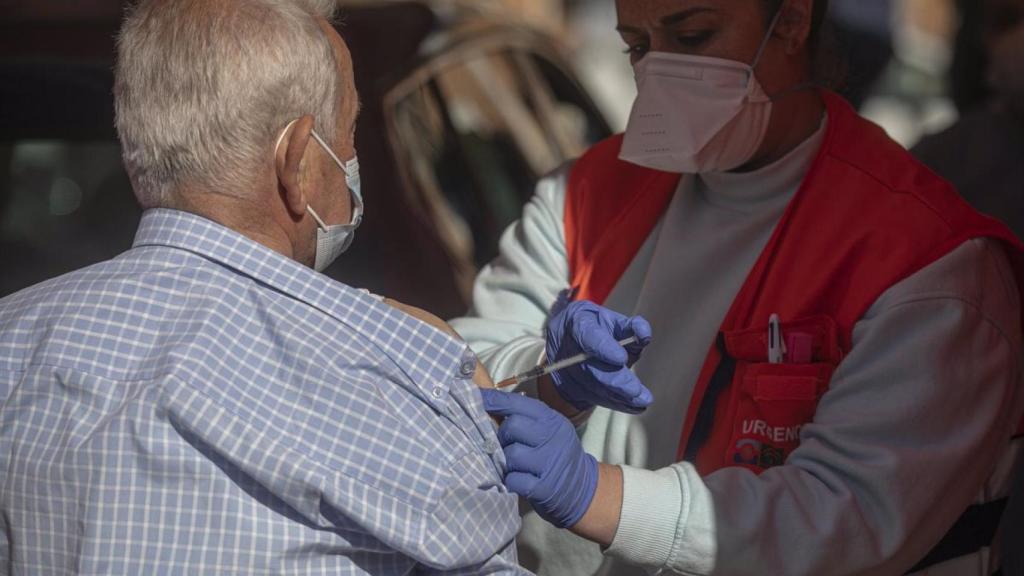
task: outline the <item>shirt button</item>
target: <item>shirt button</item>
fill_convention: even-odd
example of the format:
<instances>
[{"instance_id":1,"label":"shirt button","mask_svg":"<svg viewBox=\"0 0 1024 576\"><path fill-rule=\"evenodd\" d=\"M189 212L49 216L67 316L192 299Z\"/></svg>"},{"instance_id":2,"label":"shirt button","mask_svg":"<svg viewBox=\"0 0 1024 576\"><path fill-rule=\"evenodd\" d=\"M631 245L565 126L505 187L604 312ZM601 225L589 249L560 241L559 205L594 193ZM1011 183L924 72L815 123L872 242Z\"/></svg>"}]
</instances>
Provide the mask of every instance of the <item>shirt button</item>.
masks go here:
<instances>
[{"instance_id":1,"label":"shirt button","mask_svg":"<svg viewBox=\"0 0 1024 576\"><path fill-rule=\"evenodd\" d=\"M431 392L432 396L436 399L441 399L444 395L445 392L443 388L439 387L434 387Z\"/></svg>"},{"instance_id":2,"label":"shirt button","mask_svg":"<svg viewBox=\"0 0 1024 576\"><path fill-rule=\"evenodd\" d=\"M497 441L493 439L490 439L485 442L484 447L485 452L489 455L495 454L500 448L500 446Z\"/></svg>"},{"instance_id":3,"label":"shirt button","mask_svg":"<svg viewBox=\"0 0 1024 576\"><path fill-rule=\"evenodd\" d=\"M459 369L462 377L467 378L474 376L477 364L477 358L473 355L468 353L463 356Z\"/></svg>"}]
</instances>

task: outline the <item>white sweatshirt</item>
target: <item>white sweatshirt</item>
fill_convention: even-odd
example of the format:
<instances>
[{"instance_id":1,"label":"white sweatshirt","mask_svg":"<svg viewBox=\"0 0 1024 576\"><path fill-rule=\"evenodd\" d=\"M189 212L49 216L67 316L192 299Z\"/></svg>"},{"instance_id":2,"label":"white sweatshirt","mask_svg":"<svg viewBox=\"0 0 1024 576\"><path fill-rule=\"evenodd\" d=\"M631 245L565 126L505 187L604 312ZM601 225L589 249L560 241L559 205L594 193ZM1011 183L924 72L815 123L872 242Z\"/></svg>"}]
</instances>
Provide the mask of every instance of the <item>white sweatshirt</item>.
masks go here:
<instances>
[{"instance_id":1,"label":"white sweatshirt","mask_svg":"<svg viewBox=\"0 0 1024 576\"><path fill-rule=\"evenodd\" d=\"M646 573L787 575L903 574L931 549L970 503L1005 494L1006 472L1013 459L1005 448L1022 412L1020 303L1011 272L1001 248L986 240L971 241L885 293L855 326L852 349L839 367L812 423L801 429L801 445L783 465L757 476L743 469L725 469L702 479L690 464L674 462L682 426L698 373L725 314L815 156L825 128L779 162L754 173L684 178L665 215L605 304L626 315L641 313L652 322L655 338L634 370L655 395L655 406L637 417L597 409L581 432L584 448L603 462L624 466L623 513L613 546L606 550L547 524L532 512L526 514L519 540L521 563L538 574L564 576L602 574L621 576ZM541 181L522 218L504 234L499 258L483 270L475 285L472 313L452 323L480 355L496 380L537 365L544 349L543 330L552 303L569 282L563 222L567 168ZM929 571L933 574L986 574L985 552Z\"/></svg>"}]
</instances>

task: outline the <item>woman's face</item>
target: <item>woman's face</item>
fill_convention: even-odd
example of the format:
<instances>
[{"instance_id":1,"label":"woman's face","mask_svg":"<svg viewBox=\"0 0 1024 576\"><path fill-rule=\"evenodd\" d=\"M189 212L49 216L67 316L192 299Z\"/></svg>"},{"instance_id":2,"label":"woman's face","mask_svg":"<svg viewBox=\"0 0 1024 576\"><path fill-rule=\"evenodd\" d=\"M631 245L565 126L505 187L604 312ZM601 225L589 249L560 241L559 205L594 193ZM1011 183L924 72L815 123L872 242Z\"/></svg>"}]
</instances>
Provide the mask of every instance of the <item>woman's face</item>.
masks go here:
<instances>
[{"instance_id":1,"label":"woman's face","mask_svg":"<svg viewBox=\"0 0 1024 576\"><path fill-rule=\"evenodd\" d=\"M767 33L767 25L775 15L766 13L766 3L761 0L617 0L618 30L627 47L627 53L634 64L651 51L714 57L752 64ZM777 26L756 69L758 79L769 94L785 89L808 74L805 48L813 0L789 0L787 10ZM794 8L798 10L795 17L790 17Z\"/></svg>"}]
</instances>

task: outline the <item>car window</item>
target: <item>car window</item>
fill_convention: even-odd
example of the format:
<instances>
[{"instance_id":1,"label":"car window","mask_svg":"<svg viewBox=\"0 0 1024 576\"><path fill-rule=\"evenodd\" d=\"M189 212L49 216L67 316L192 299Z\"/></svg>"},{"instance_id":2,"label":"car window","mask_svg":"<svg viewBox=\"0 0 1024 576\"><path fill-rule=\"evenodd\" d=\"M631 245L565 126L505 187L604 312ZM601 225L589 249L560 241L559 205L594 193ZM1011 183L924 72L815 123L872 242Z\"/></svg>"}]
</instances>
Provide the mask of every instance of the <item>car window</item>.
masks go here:
<instances>
[{"instance_id":1,"label":"car window","mask_svg":"<svg viewBox=\"0 0 1024 576\"><path fill-rule=\"evenodd\" d=\"M539 178L585 150L593 142L608 135L606 124L572 82L553 63L520 50L505 49L468 55L427 75L424 81L398 98L390 111L393 146L407 176L411 194L423 196L437 227L456 258L479 268L495 257L501 232L519 217Z\"/></svg>"},{"instance_id":2,"label":"car window","mask_svg":"<svg viewBox=\"0 0 1024 576\"><path fill-rule=\"evenodd\" d=\"M524 63L524 69L536 71L553 101L552 120L552 129L557 131L564 148L563 152L569 158L579 157L586 149L611 135L611 130L594 103L579 84L549 59L537 54L531 54L526 57L533 66Z\"/></svg>"},{"instance_id":3,"label":"car window","mask_svg":"<svg viewBox=\"0 0 1024 576\"><path fill-rule=\"evenodd\" d=\"M431 82L420 86L404 98L396 107L391 116L394 145L397 159L403 166L408 181L406 187L407 201L415 205L420 205L428 218L434 221L433 226L455 258L461 263L472 262L474 246L479 240L469 226L472 213L480 210L475 204L475 184L472 174L464 166L457 136L449 123L435 83Z\"/></svg>"},{"instance_id":4,"label":"car window","mask_svg":"<svg viewBox=\"0 0 1024 576\"><path fill-rule=\"evenodd\" d=\"M122 166L119 144L106 141L86 142L54 140L26 140L0 144L0 242L4 247L0 254L0 297L59 274L113 257L130 247L140 214Z\"/></svg>"},{"instance_id":5,"label":"car window","mask_svg":"<svg viewBox=\"0 0 1024 576\"><path fill-rule=\"evenodd\" d=\"M392 112L395 145L416 190L426 197L439 230L450 228L452 232L444 232L457 256L470 260L477 268L494 257L500 232L518 217L522 207L532 194L535 182L543 174L558 166L563 159L527 95L529 90L517 65L507 53L477 54L443 69L399 101Z\"/></svg>"}]
</instances>

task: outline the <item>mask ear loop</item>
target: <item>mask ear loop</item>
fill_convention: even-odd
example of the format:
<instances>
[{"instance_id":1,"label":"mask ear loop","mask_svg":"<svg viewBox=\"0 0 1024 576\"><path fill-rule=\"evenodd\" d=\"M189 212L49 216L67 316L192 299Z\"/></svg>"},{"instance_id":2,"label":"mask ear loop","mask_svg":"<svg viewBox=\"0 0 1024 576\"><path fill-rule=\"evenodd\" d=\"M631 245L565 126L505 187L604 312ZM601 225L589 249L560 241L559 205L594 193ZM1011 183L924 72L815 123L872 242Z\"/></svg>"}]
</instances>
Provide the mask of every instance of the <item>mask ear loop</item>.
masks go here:
<instances>
[{"instance_id":1,"label":"mask ear loop","mask_svg":"<svg viewBox=\"0 0 1024 576\"><path fill-rule=\"evenodd\" d=\"M318 225L321 230L325 232L329 231L328 230L328 226L326 224L313 209L307 202L307 212L311 215Z\"/></svg>"},{"instance_id":2,"label":"mask ear loop","mask_svg":"<svg viewBox=\"0 0 1024 576\"><path fill-rule=\"evenodd\" d=\"M322 231L326 232L328 228L326 224L315 211L310 204L307 203L307 211L317 224ZM274 152L275 157L288 131L299 119L295 119L288 123L281 133L275 145ZM322 143L322 140L316 134L314 130L312 134L316 139ZM333 156L333 154L328 147L327 152Z\"/></svg>"},{"instance_id":3,"label":"mask ear loop","mask_svg":"<svg viewBox=\"0 0 1024 576\"><path fill-rule=\"evenodd\" d=\"M341 161L338 157L326 142L314 129L311 132L312 137L319 143L324 150L338 165L347 176L348 172L345 167L345 163Z\"/></svg>"},{"instance_id":4,"label":"mask ear loop","mask_svg":"<svg viewBox=\"0 0 1024 576\"><path fill-rule=\"evenodd\" d=\"M783 1L773 18L766 34L755 56L754 62L751 66L751 80L753 79L756 68L764 54L774 31L781 18L785 5L785 0ZM768 95L768 99L773 102L800 91L817 88L821 85L816 80L811 80L796 85L771 95Z\"/></svg>"},{"instance_id":5,"label":"mask ear loop","mask_svg":"<svg viewBox=\"0 0 1024 576\"><path fill-rule=\"evenodd\" d=\"M275 145L274 151L275 157L278 150L289 130L299 119L295 119L288 123L282 131L279 136Z\"/></svg>"},{"instance_id":6,"label":"mask ear loop","mask_svg":"<svg viewBox=\"0 0 1024 576\"><path fill-rule=\"evenodd\" d=\"M775 102L795 93L807 90L821 88L821 83L815 80L808 80L810 81L800 83L771 95L768 96L770 101Z\"/></svg>"},{"instance_id":7,"label":"mask ear loop","mask_svg":"<svg viewBox=\"0 0 1024 576\"><path fill-rule=\"evenodd\" d=\"M767 48L768 44L777 25L781 18L783 10L785 6L785 0L783 1L772 20L766 34L762 40L751 66L752 73L757 67Z\"/></svg>"},{"instance_id":8,"label":"mask ear loop","mask_svg":"<svg viewBox=\"0 0 1024 576\"><path fill-rule=\"evenodd\" d=\"M347 177L351 177L355 169L350 172L349 166L358 166L357 157L348 163L343 163L322 137L314 130L311 133L312 137L319 143L324 150L336 163ZM353 211L353 224L356 224L359 217L360 212ZM357 206L360 211L362 210L362 198L356 198L358 202ZM350 195L355 198L357 196L349 189Z\"/></svg>"}]
</instances>

